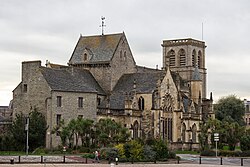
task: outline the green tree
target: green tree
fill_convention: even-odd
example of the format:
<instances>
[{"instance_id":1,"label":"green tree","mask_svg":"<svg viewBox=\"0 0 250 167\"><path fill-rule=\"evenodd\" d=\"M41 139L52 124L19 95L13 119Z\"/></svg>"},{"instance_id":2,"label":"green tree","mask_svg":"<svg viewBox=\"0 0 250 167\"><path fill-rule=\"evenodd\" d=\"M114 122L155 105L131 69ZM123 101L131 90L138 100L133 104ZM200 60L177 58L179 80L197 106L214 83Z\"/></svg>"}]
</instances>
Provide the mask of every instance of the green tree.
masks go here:
<instances>
[{"instance_id":1,"label":"green tree","mask_svg":"<svg viewBox=\"0 0 250 167\"><path fill-rule=\"evenodd\" d=\"M243 101L238 98L234 95L230 95L226 97L224 97L219 99L217 104L214 106L214 110L216 115L216 118L221 121L224 120L228 122L236 122L241 126L245 124L243 118L245 110L244 104Z\"/></svg>"},{"instance_id":2,"label":"green tree","mask_svg":"<svg viewBox=\"0 0 250 167\"><path fill-rule=\"evenodd\" d=\"M89 119L78 118L77 120L79 128L77 132L78 132L82 142L82 146L89 147L90 145L90 138L95 136L92 136L92 130L94 125L94 121Z\"/></svg>"},{"instance_id":3,"label":"green tree","mask_svg":"<svg viewBox=\"0 0 250 167\"><path fill-rule=\"evenodd\" d=\"M16 150L20 151L24 151L25 149L26 140L25 125L25 117L23 113L18 113L17 115L16 113L15 121L14 119L11 129L10 127L10 132L13 137L15 145Z\"/></svg>"},{"instance_id":4,"label":"green tree","mask_svg":"<svg viewBox=\"0 0 250 167\"><path fill-rule=\"evenodd\" d=\"M69 140L70 133L70 129L69 129L67 125L66 127L64 120L61 120L59 123L59 125L55 126L52 131L52 135L53 134L57 133L55 134L60 137L61 141L61 145L64 146L68 145L67 144L67 140Z\"/></svg>"},{"instance_id":5,"label":"green tree","mask_svg":"<svg viewBox=\"0 0 250 167\"><path fill-rule=\"evenodd\" d=\"M250 129L248 129L241 138L240 141L240 146L242 151L249 151L250 149L250 143L249 145L250 141Z\"/></svg>"},{"instance_id":6,"label":"green tree","mask_svg":"<svg viewBox=\"0 0 250 167\"><path fill-rule=\"evenodd\" d=\"M45 118L43 114L37 111L36 107L34 110L29 113L29 150L31 150L31 151L38 147L43 146L45 146L45 138L47 127ZM20 150L21 151L25 150L26 144L26 130L25 132L26 116L22 113L18 113L20 114L16 114L15 121L14 119L13 124L10 129L10 133L13 137L16 150Z\"/></svg>"},{"instance_id":7,"label":"green tree","mask_svg":"<svg viewBox=\"0 0 250 167\"><path fill-rule=\"evenodd\" d=\"M109 118L105 119L100 119L98 123L97 122L95 126L96 132L96 137L100 143L101 144L105 146L109 144L118 144L118 143L127 141L130 136L128 129L122 126L121 124L114 121Z\"/></svg>"},{"instance_id":8,"label":"green tree","mask_svg":"<svg viewBox=\"0 0 250 167\"><path fill-rule=\"evenodd\" d=\"M29 125L29 146L30 150L33 150L41 146L45 146L46 135L46 131L48 127L47 126L45 117L42 113L38 112L36 108L29 114L29 120L30 118Z\"/></svg>"}]
</instances>

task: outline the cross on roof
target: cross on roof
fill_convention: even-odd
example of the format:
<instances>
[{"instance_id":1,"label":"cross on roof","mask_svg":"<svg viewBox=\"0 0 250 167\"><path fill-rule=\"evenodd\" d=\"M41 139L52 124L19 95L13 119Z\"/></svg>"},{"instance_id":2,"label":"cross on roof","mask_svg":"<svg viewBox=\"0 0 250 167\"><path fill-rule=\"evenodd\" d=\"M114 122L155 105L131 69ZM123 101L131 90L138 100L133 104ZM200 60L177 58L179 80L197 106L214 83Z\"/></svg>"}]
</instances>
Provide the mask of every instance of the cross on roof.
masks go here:
<instances>
[{"instance_id":1,"label":"cross on roof","mask_svg":"<svg viewBox=\"0 0 250 167\"><path fill-rule=\"evenodd\" d=\"M101 17L102 23L100 26L102 29L102 35L104 35L104 27L107 25L104 25L105 16L104 18L103 16Z\"/></svg>"}]
</instances>

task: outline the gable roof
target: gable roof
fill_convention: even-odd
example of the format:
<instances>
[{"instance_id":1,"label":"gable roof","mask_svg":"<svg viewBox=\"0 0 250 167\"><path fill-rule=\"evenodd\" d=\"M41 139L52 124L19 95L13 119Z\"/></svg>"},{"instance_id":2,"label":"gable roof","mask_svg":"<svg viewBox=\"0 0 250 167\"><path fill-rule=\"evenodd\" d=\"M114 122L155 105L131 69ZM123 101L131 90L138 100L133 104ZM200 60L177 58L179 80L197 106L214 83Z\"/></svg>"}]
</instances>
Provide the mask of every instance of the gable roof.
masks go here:
<instances>
[{"instance_id":1,"label":"gable roof","mask_svg":"<svg viewBox=\"0 0 250 167\"><path fill-rule=\"evenodd\" d=\"M77 92L96 93L101 94L105 94L105 93L98 83L96 81L92 75L88 70L81 69L77 69L72 67L68 68L56 69L41 67L40 70L48 84L51 89L55 91Z\"/></svg>"},{"instance_id":2,"label":"gable roof","mask_svg":"<svg viewBox=\"0 0 250 167\"><path fill-rule=\"evenodd\" d=\"M164 75L164 71L157 71L159 72L149 73L141 73L125 74L120 78L113 90L110 97L110 108L113 109L124 109L124 104L125 94L131 93L132 90L133 92L134 80L136 84L136 92L139 93L151 93L156 89L157 85L157 81Z\"/></svg>"},{"instance_id":3,"label":"gable roof","mask_svg":"<svg viewBox=\"0 0 250 167\"><path fill-rule=\"evenodd\" d=\"M80 37L76 46L69 61L69 64L80 64L87 63L82 61L82 55L85 49L92 54L88 62L89 63L96 63L109 62L112 58L119 43L121 38L124 34L125 33L119 33L117 34L100 35L96 36L82 36Z\"/></svg>"}]
</instances>

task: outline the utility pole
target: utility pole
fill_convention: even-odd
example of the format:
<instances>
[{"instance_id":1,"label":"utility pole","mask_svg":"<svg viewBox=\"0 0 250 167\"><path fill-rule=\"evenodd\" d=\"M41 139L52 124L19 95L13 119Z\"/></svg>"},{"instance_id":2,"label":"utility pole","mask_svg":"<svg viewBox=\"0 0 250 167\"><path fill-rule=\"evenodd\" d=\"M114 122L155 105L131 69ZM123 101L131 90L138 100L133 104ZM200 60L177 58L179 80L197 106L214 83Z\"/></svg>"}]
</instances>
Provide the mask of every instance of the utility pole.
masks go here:
<instances>
[{"instance_id":1,"label":"utility pole","mask_svg":"<svg viewBox=\"0 0 250 167\"><path fill-rule=\"evenodd\" d=\"M29 116L27 116L26 119L25 129L26 133L26 156L28 156L29 144L29 137L28 139L29 133Z\"/></svg>"}]
</instances>

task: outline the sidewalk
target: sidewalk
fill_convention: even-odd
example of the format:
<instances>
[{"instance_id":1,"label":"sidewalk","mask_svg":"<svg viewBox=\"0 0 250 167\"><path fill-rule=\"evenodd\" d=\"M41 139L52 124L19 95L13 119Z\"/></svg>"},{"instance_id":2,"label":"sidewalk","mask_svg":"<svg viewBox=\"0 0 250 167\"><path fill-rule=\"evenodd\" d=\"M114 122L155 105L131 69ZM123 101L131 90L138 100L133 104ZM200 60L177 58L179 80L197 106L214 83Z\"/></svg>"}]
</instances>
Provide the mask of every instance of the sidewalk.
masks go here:
<instances>
[{"instance_id":1,"label":"sidewalk","mask_svg":"<svg viewBox=\"0 0 250 167\"><path fill-rule=\"evenodd\" d=\"M214 165L192 164L117 164L119 165L111 164L106 164L95 163L91 164L13 164L0 164L0 167L196 167L200 166L205 167L236 167L236 166L218 165Z\"/></svg>"}]
</instances>

